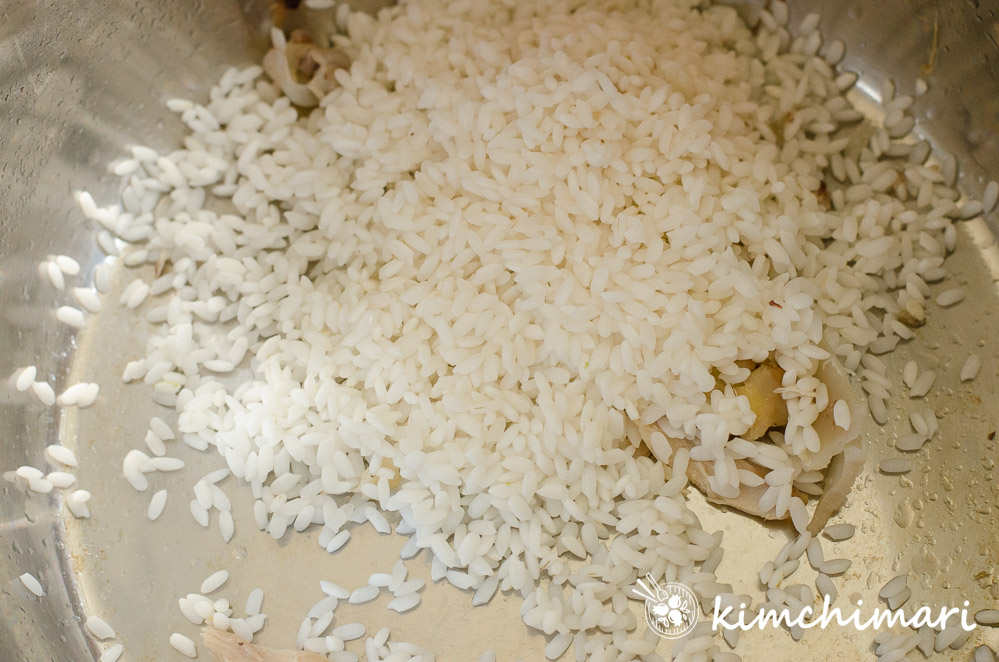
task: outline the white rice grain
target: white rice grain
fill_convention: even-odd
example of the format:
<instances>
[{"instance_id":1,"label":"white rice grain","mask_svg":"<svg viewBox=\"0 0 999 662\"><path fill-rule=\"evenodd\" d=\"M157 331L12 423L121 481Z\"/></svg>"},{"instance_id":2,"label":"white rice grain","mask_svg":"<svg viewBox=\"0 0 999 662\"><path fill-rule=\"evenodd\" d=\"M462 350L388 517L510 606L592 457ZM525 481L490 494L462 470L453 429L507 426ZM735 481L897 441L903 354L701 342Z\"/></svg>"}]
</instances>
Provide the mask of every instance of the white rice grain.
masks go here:
<instances>
[{"instance_id":1,"label":"white rice grain","mask_svg":"<svg viewBox=\"0 0 999 662\"><path fill-rule=\"evenodd\" d=\"M69 488L76 483L76 477L72 474L60 471L56 471L46 474L45 478L54 488L63 489Z\"/></svg>"},{"instance_id":2,"label":"white rice grain","mask_svg":"<svg viewBox=\"0 0 999 662\"><path fill-rule=\"evenodd\" d=\"M170 441L176 439L172 428L159 417L154 417L150 419L150 428L162 441Z\"/></svg>"},{"instance_id":3,"label":"white rice grain","mask_svg":"<svg viewBox=\"0 0 999 662\"><path fill-rule=\"evenodd\" d=\"M405 595L401 597L395 598L388 603L387 608L400 613L404 613L416 607L421 602L421 595L414 593L413 594Z\"/></svg>"},{"instance_id":4,"label":"white rice grain","mask_svg":"<svg viewBox=\"0 0 999 662\"><path fill-rule=\"evenodd\" d=\"M817 590L823 598L828 597L831 602L834 601L838 593L836 588L830 577L822 573L819 573L816 578L815 582Z\"/></svg>"},{"instance_id":5,"label":"white rice grain","mask_svg":"<svg viewBox=\"0 0 999 662\"><path fill-rule=\"evenodd\" d=\"M899 450L905 452L915 452L921 449L927 440L926 436L917 433L913 434L908 434L900 436L894 446Z\"/></svg>"},{"instance_id":6,"label":"white rice grain","mask_svg":"<svg viewBox=\"0 0 999 662\"><path fill-rule=\"evenodd\" d=\"M114 639L117 635L115 630L103 619L95 615L91 615L86 618L85 624L88 630L99 640Z\"/></svg>"},{"instance_id":7,"label":"white rice grain","mask_svg":"<svg viewBox=\"0 0 999 662\"><path fill-rule=\"evenodd\" d=\"M113 264L106 262L96 266L94 270L94 287L98 293L107 293L111 288L113 273Z\"/></svg>"},{"instance_id":8,"label":"white rice grain","mask_svg":"<svg viewBox=\"0 0 999 662\"><path fill-rule=\"evenodd\" d=\"M937 652L941 652L953 643L958 640L962 633L961 627L953 626L941 630L935 637L933 649Z\"/></svg>"},{"instance_id":9,"label":"white rice grain","mask_svg":"<svg viewBox=\"0 0 999 662\"><path fill-rule=\"evenodd\" d=\"M53 260L62 272L67 275L74 276L78 275L80 272L80 266L78 262L70 256L64 255L55 255Z\"/></svg>"},{"instance_id":10,"label":"white rice grain","mask_svg":"<svg viewBox=\"0 0 999 662\"><path fill-rule=\"evenodd\" d=\"M99 662L118 662L124 650L122 644L113 644L100 655Z\"/></svg>"},{"instance_id":11,"label":"white rice grain","mask_svg":"<svg viewBox=\"0 0 999 662\"><path fill-rule=\"evenodd\" d=\"M336 534L330 541L326 547L326 551L330 553L334 553L343 547L348 541L351 535L349 530L343 530Z\"/></svg>"},{"instance_id":12,"label":"white rice grain","mask_svg":"<svg viewBox=\"0 0 999 662\"><path fill-rule=\"evenodd\" d=\"M85 408L91 406L96 400L99 390L99 385L93 383L81 382L68 387L57 397L56 402L61 406L76 406L80 408Z\"/></svg>"},{"instance_id":13,"label":"white rice grain","mask_svg":"<svg viewBox=\"0 0 999 662\"><path fill-rule=\"evenodd\" d=\"M152 430L148 430L144 438L144 441L151 454L158 457L162 457L166 454L167 450L165 445L158 435L155 434Z\"/></svg>"},{"instance_id":14,"label":"white rice grain","mask_svg":"<svg viewBox=\"0 0 999 662\"><path fill-rule=\"evenodd\" d=\"M219 513L218 520L219 531L223 541L227 543L231 541L235 532L235 525L233 516L229 510L224 510Z\"/></svg>"},{"instance_id":15,"label":"white rice grain","mask_svg":"<svg viewBox=\"0 0 999 662\"><path fill-rule=\"evenodd\" d=\"M60 306L56 311L55 315L57 320L75 329L83 329L86 325L86 317L83 311L77 308L70 306Z\"/></svg>"},{"instance_id":16,"label":"white rice grain","mask_svg":"<svg viewBox=\"0 0 999 662\"><path fill-rule=\"evenodd\" d=\"M911 596L911 589L906 586L897 593L887 598L886 599L889 609L895 611L904 606Z\"/></svg>"},{"instance_id":17,"label":"white rice grain","mask_svg":"<svg viewBox=\"0 0 999 662\"><path fill-rule=\"evenodd\" d=\"M851 538L855 533L855 526L847 523L835 524L837 525L826 526L823 530L823 535L834 541L842 541Z\"/></svg>"},{"instance_id":18,"label":"white rice grain","mask_svg":"<svg viewBox=\"0 0 999 662\"><path fill-rule=\"evenodd\" d=\"M45 595L44 589L36 577L30 573L25 572L19 576L21 583L33 594L38 597L41 597Z\"/></svg>"},{"instance_id":19,"label":"white rice grain","mask_svg":"<svg viewBox=\"0 0 999 662\"><path fill-rule=\"evenodd\" d=\"M74 452L70 449L64 446L58 445L51 445L46 447L45 452L46 459L51 463L64 465L68 467L78 467L78 462Z\"/></svg>"},{"instance_id":20,"label":"white rice grain","mask_svg":"<svg viewBox=\"0 0 999 662\"><path fill-rule=\"evenodd\" d=\"M63 272L59 269L58 265L51 261L44 261L39 268L43 275L55 289L62 291L66 288L65 278Z\"/></svg>"},{"instance_id":21,"label":"white rice grain","mask_svg":"<svg viewBox=\"0 0 999 662\"><path fill-rule=\"evenodd\" d=\"M144 302L150 291L150 286L141 279L136 278L123 290L120 299L120 304L125 307L131 309L137 308Z\"/></svg>"},{"instance_id":22,"label":"white rice grain","mask_svg":"<svg viewBox=\"0 0 999 662\"><path fill-rule=\"evenodd\" d=\"M995 627L999 626L999 609L989 609L976 612L974 618L976 622L980 625L988 627Z\"/></svg>"},{"instance_id":23,"label":"white rice grain","mask_svg":"<svg viewBox=\"0 0 999 662\"><path fill-rule=\"evenodd\" d=\"M843 400L837 400L834 405L833 412L835 425L846 431L850 428L852 421L852 416L847 402Z\"/></svg>"},{"instance_id":24,"label":"white rice grain","mask_svg":"<svg viewBox=\"0 0 999 662\"><path fill-rule=\"evenodd\" d=\"M789 500L789 511L792 522L795 528L800 534L806 531L810 518L807 510L803 502L795 496Z\"/></svg>"},{"instance_id":25,"label":"white rice grain","mask_svg":"<svg viewBox=\"0 0 999 662\"><path fill-rule=\"evenodd\" d=\"M928 370L920 374L910 389L910 398L919 398L924 397L928 394L934 383L936 378L936 373L932 370Z\"/></svg>"},{"instance_id":26,"label":"white rice grain","mask_svg":"<svg viewBox=\"0 0 999 662\"><path fill-rule=\"evenodd\" d=\"M996 662L996 657L994 651L986 645L981 645L975 649L973 662Z\"/></svg>"},{"instance_id":27,"label":"white rice grain","mask_svg":"<svg viewBox=\"0 0 999 662\"><path fill-rule=\"evenodd\" d=\"M967 202L960 208L959 215L960 219L965 220L973 218L980 215L983 210L983 205L981 201L977 200L972 200Z\"/></svg>"},{"instance_id":28,"label":"white rice grain","mask_svg":"<svg viewBox=\"0 0 999 662\"><path fill-rule=\"evenodd\" d=\"M328 596L341 600L349 599L350 593L345 587L335 583L326 581L321 581L320 584L321 590Z\"/></svg>"},{"instance_id":29,"label":"white rice grain","mask_svg":"<svg viewBox=\"0 0 999 662\"><path fill-rule=\"evenodd\" d=\"M163 456L149 458L145 464L146 468L144 471L149 471L170 472L182 470L186 465L182 459L172 457Z\"/></svg>"},{"instance_id":30,"label":"white rice grain","mask_svg":"<svg viewBox=\"0 0 999 662\"><path fill-rule=\"evenodd\" d=\"M54 390L48 383L35 381L31 385L31 392L40 403L46 406L53 406L56 402L56 395Z\"/></svg>"},{"instance_id":31,"label":"white rice grain","mask_svg":"<svg viewBox=\"0 0 999 662\"><path fill-rule=\"evenodd\" d=\"M955 288L946 291L940 294L936 298L937 304L942 307L949 307L958 303L964 299L965 295L965 290L962 288Z\"/></svg>"},{"instance_id":32,"label":"white rice grain","mask_svg":"<svg viewBox=\"0 0 999 662\"><path fill-rule=\"evenodd\" d=\"M86 518L90 517L90 511L87 502L91 497L90 493L85 490L76 490L67 496L65 502L67 507L76 518Z\"/></svg>"},{"instance_id":33,"label":"white rice grain","mask_svg":"<svg viewBox=\"0 0 999 662\"><path fill-rule=\"evenodd\" d=\"M201 586L200 592L206 595L213 592L222 586L229 579L229 573L225 570L219 570L206 577Z\"/></svg>"},{"instance_id":34,"label":"white rice grain","mask_svg":"<svg viewBox=\"0 0 999 662\"><path fill-rule=\"evenodd\" d=\"M250 642L253 640L254 633L252 628L249 624L246 619L236 618L229 618L230 629L243 641Z\"/></svg>"},{"instance_id":35,"label":"white rice grain","mask_svg":"<svg viewBox=\"0 0 999 662\"><path fill-rule=\"evenodd\" d=\"M821 573L831 576L840 575L847 571L852 564L852 561L848 559L834 559L825 561L820 568Z\"/></svg>"},{"instance_id":36,"label":"white rice grain","mask_svg":"<svg viewBox=\"0 0 999 662\"><path fill-rule=\"evenodd\" d=\"M167 501L168 493L166 489L162 489L153 494L147 509L147 516L149 520L154 521L158 519L163 512Z\"/></svg>"},{"instance_id":37,"label":"white rice grain","mask_svg":"<svg viewBox=\"0 0 999 662\"><path fill-rule=\"evenodd\" d=\"M52 482L45 478L30 478L27 483L28 489L39 494L47 494L51 493L55 486Z\"/></svg>"},{"instance_id":38,"label":"white rice grain","mask_svg":"<svg viewBox=\"0 0 999 662\"><path fill-rule=\"evenodd\" d=\"M179 633L174 632L170 635L168 640L171 646L183 655L192 659L197 657L197 648L194 642L189 638Z\"/></svg>"},{"instance_id":39,"label":"white rice grain","mask_svg":"<svg viewBox=\"0 0 999 662\"><path fill-rule=\"evenodd\" d=\"M888 420L886 399L871 396L868 400L870 410L873 418L880 425L884 425Z\"/></svg>"},{"instance_id":40,"label":"white rice grain","mask_svg":"<svg viewBox=\"0 0 999 662\"><path fill-rule=\"evenodd\" d=\"M556 660L562 656L572 642L572 637L567 633L561 633L553 637L548 643L545 649L545 654L548 660Z\"/></svg>"},{"instance_id":41,"label":"white rice grain","mask_svg":"<svg viewBox=\"0 0 999 662\"><path fill-rule=\"evenodd\" d=\"M886 600L900 593L905 587L907 582L908 576L904 573L903 575L899 575L890 580L880 589L879 594L880 597Z\"/></svg>"},{"instance_id":42,"label":"white rice grain","mask_svg":"<svg viewBox=\"0 0 999 662\"><path fill-rule=\"evenodd\" d=\"M999 182L991 179L984 188L982 199L982 212L987 215L993 211L999 198Z\"/></svg>"},{"instance_id":43,"label":"white rice grain","mask_svg":"<svg viewBox=\"0 0 999 662\"><path fill-rule=\"evenodd\" d=\"M912 468L911 464L906 458L888 458L879 463L878 468L880 472L891 475L908 473Z\"/></svg>"},{"instance_id":44,"label":"white rice grain","mask_svg":"<svg viewBox=\"0 0 999 662\"><path fill-rule=\"evenodd\" d=\"M254 616L260 613L264 596L264 591L260 588L254 588L249 594L244 609L245 613L249 616Z\"/></svg>"},{"instance_id":45,"label":"white rice grain","mask_svg":"<svg viewBox=\"0 0 999 662\"><path fill-rule=\"evenodd\" d=\"M980 356L976 353L971 353L962 366L960 373L960 380L963 382L973 381L977 376L981 368L981 361Z\"/></svg>"},{"instance_id":46,"label":"white rice grain","mask_svg":"<svg viewBox=\"0 0 999 662\"><path fill-rule=\"evenodd\" d=\"M199 525L205 528L209 527L210 519L209 514L207 510L199 504L196 500L192 500L190 503L189 509L192 516Z\"/></svg>"},{"instance_id":47,"label":"white rice grain","mask_svg":"<svg viewBox=\"0 0 999 662\"><path fill-rule=\"evenodd\" d=\"M334 636L344 641L350 641L358 639L364 636L366 630L364 625L360 623L350 623L334 628L331 633Z\"/></svg>"},{"instance_id":48,"label":"white rice grain","mask_svg":"<svg viewBox=\"0 0 999 662\"><path fill-rule=\"evenodd\" d=\"M378 587L370 586L364 586L353 591L350 596L348 602L351 604L364 604L373 600L378 597L379 593Z\"/></svg>"},{"instance_id":49,"label":"white rice grain","mask_svg":"<svg viewBox=\"0 0 999 662\"><path fill-rule=\"evenodd\" d=\"M15 388L18 392L23 392L28 390L34 382L37 375L37 370L35 366L27 366L16 371L13 376L13 381Z\"/></svg>"}]
</instances>

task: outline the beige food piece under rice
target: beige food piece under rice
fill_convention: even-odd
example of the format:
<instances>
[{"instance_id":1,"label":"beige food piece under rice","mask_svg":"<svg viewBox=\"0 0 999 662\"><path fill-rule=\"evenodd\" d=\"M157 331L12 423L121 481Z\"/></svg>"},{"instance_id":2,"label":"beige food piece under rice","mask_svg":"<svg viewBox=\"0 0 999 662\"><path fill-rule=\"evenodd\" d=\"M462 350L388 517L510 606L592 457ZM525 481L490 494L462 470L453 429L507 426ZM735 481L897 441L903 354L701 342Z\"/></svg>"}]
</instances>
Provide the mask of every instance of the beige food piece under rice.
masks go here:
<instances>
[{"instance_id":1,"label":"beige food piece under rice","mask_svg":"<svg viewBox=\"0 0 999 662\"><path fill-rule=\"evenodd\" d=\"M265 56L262 63L264 69L279 86L292 102L299 106L310 107L317 105L320 99L339 85L335 78L336 70L350 67L350 58L337 48L320 46L314 43L309 35L301 30L294 30L286 42L282 42L280 38L275 39L275 44Z\"/></svg>"},{"instance_id":2,"label":"beige food piece under rice","mask_svg":"<svg viewBox=\"0 0 999 662\"><path fill-rule=\"evenodd\" d=\"M816 421L815 427L822 440L822 447L818 453L806 453L798 459L811 470L826 470L825 488L815 509L809 529L814 534L821 530L830 517L843 506L854 481L863 469L865 456L858 441L860 422L855 419L845 431L833 421L833 403L841 399L858 415L865 410L856 395L844 371L837 361L831 359L825 362L817 374L829 392L829 402ZM788 424L787 405L781 393L783 371L773 362L767 361L756 366L744 382L735 386L736 393L749 399L751 409L756 415L756 421L742 437L750 441L760 440L769 430ZM789 518L790 510L778 513L776 508L762 508L760 501L769 486L765 481L756 486L741 485L737 496L722 495L712 488L709 478L713 473L710 462L691 460L687 465L687 477L710 501L730 506L748 514L768 520ZM682 448L691 450L697 445L694 440L666 436L671 456L667 457L651 441L652 428L646 426L641 430L646 445L658 459L668 464L672 456ZM748 459L734 460L735 469L751 472L764 479L769 469ZM793 488L790 495L807 503L809 496Z\"/></svg>"},{"instance_id":3,"label":"beige food piece under rice","mask_svg":"<svg viewBox=\"0 0 999 662\"><path fill-rule=\"evenodd\" d=\"M202 629L202 637L203 641L210 651L215 662L326 662L326 658L321 655L307 651L281 650L267 648L245 642L234 634L214 627L207 627Z\"/></svg>"},{"instance_id":4,"label":"beige food piece under rice","mask_svg":"<svg viewBox=\"0 0 999 662\"><path fill-rule=\"evenodd\" d=\"M745 439L756 440L763 436L770 428L786 425L788 420L787 404L778 391L784 372L781 368L769 360L753 369L746 381L734 387L735 392L748 398L752 410L756 415L756 420L747 432L743 435Z\"/></svg>"},{"instance_id":5,"label":"beige food piece under rice","mask_svg":"<svg viewBox=\"0 0 999 662\"><path fill-rule=\"evenodd\" d=\"M889 351L901 336L884 335L889 315L925 316L923 289L905 285L914 270L941 278L954 203L932 167L879 158L890 147L887 132L857 158L837 126L861 119L841 94L857 80L765 28L749 30L731 7L696 8L688 3L513 3L517 11L479 0L413 0L370 17L343 12L336 41L355 60L317 110L303 114L315 95L287 66L288 39L274 31L277 87L246 72L229 72L200 114L186 118L194 133L168 160L180 173L210 171L195 185L149 161L123 194L123 212L99 209L82 194L91 218L109 216L126 242L150 238L148 253L168 252L173 291L149 316L161 320L144 357L129 364L130 380L171 368L190 377L176 392L155 391L154 400L177 409L186 440L217 449L242 484L283 487L264 492L261 527L280 539L292 520L274 507L308 495L316 512L354 490L358 507L380 505L431 546L438 569L454 570L464 589L494 583L537 603L544 583L567 581L557 542L606 525L618 531L611 543L594 536L586 552L615 554L599 602L617 620L604 631L630 629L621 601L635 576L667 563L703 597L718 590L714 576L695 567L711 545L676 481L662 494L670 458L737 507L758 487L761 469L733 463L773 459L758 511L785 514L795 488L822 495L812 526L839 506L864 458L855 441L863 409L838 363L855 372L868 351ZM752 372L737 363L772 358L780 365L789 422L756 442L745 438L760 412L734 390ZM252 360L253 379L232 393L194 359L202 354ZM577 586L556 613L558 632L586 634L582 618L594 598ZM235 342L201 317L204 292L218 296L240 327ZM619 451L643 424L662 464ZM510 537L484 536L472 555L455 553L475 525L510 528ZM872 185L900 171L908 182L901 199ZM231 198L235 213L218 215L202 203L215 190ZM830 402L848 402L852 429L835 429ZM320 541L341 535L338 520L324 515ZM548 630L537 608L521 612L528 627ZM381 491L399 474L405 498ZM160 182L168 197L140 186L147 176ZM544 513L555 528L536 541ZM840 185L822 193L829 169ZM299 461L274 463L275 452Z\"/></svg>"}]
</instances>

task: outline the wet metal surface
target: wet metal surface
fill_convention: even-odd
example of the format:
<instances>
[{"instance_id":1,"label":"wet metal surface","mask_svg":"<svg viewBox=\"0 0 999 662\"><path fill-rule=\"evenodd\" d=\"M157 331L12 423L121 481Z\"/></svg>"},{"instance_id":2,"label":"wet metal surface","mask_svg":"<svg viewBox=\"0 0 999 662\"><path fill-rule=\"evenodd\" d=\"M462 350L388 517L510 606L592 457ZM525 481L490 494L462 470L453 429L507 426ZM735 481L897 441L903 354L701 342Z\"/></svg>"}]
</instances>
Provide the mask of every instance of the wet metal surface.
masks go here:
<instances>
[{"instance_id":1,"label":"wet metal surface","mask_svg":"<svg viewBox=\"0 0 999 662\"><path fill-rule=\"evenodd\" d=\"M89 283L89 271L102 259L90 227L76 210L70 192L87 188L103 204L113 200L120 184L104 167L130 144L173 145L181 126L162 105L169 96L203 96L228 64L249 64L261 54L267 12L264 3L216 1L57 4L0 0L0 182L0 380L21 365L38 364L40 378L58 387L82 379L103 385L97 405L86 410L45 408L0 381L0 472L26 464L43 467L42 448L58 440L79 451L79 487L93 492L91 520L63 522L57 496L28 496L0 481L0 660L95 660L102 648L80 625L84 606L112 623L126 648L125 661L169 659L169 632L195 633L175 605L212 571L227 567L232 577L220 591L240 611L250 589L262 586L269 621L259 640L274 646L292 646L299 622L320 596L320 578L358 588L372 572L389 570L404 540L360 525L343 551L332 556L317 547L314 530L275 542L254 526L248 493L231 479L220 484L233 502L237 533L229 546L222 543L214 516L208 529L197 527L188 511L192 484L223 461L172 441L170 452L189 463L184 473L151 475L151 489L139 497L120 475L124 451L141 445L150 416L168 416L148 399L147 386L120 383L123 365L143 352L143 328L131 317L110 309L77 335L55 321L51 310L70 299L40 281L36 265L49 254L71 254L85 269L69 286ZM996 483L999 376L996 217L962 224L950 282L967 288L968 300L946 311L930 306L930 322L888 359L898 393L886 427L870 426L865 438L871 454L866 471L838 520L858 525L854 540L825 542L826 558L852 558L851 570L835 580L843 608L857 602L881 606L876 593L887 579L908 570L913 604L994 609L999 602L999 508ZM999 177L999 20L995 3L939 3L923 0L826 3L821 26L828 38L842 38L849 48L841 68L862 72L862 88L874 94L887 75L907 94L921 75L931 88L914 106L920 132L960 157L962 187L979 196L986 180ZM338 609L337 623L364 621L370 633L388 624L393 638L424 645L445 662L474 659L494 647L500 660L541 660L546 640L521 623L518 596L498 596L485 608L470 609L470 596L446 585L427 588L421 608L402 616L386 610L387 596L363 606ZM789 538L788 526L771 526L709 506L695 493L692 499L708 530L725 530L727 553L719 577L759 599L757 571ZM796 645L783 630L745 633L738 650L744 659L857 659L869 655L872 635L832 628L810 632ZM881 458L902 455L891 446L908 429L907 412L930 406L940 418L941 434L911 457L915 469L905 476L884 476L875 469ZM900 380L901 367L910 357L939 373L935 388L925 400L909 400ZM975 643L999 644L999 631L980 627L963 650L932 659L967 660ZM166 511L157 523L146 520L147 500L156 489L170 486ZM970 351L981 354L983 366L977 381L962 385L956 376ZM40 578L48 595L30 598L16 577L27 570ZM429 580L429 560L424 555L408 562L411 575ZM806 565L790 581L811 584L815 575ZM796 18L823 3L793 3Z\"/></svg>"}]
</instances>

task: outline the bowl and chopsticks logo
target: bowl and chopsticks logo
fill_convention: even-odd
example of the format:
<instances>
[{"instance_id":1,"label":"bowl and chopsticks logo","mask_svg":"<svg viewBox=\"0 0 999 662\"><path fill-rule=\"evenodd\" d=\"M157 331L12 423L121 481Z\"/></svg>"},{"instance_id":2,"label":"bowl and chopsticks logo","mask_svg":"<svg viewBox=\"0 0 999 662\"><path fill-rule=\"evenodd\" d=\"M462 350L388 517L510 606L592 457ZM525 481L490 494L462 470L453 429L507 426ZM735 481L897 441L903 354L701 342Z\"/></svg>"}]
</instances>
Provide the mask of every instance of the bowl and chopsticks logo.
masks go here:
<instances>
[{"instance_id":1,"label":"bowl and chopsticks logo","mask_svg":"<svg viewBox=\"0 0 999 662\"><path fill-rule=\"evenodd\" d=\"M662 637L670 639L680 638L692 630L698 621L697 607L698 603L692 591L683 584L675 583L660 584L650 575L646 575L647 583L639 579L632 591L639 597L644 598L646 619L650 628Z\"/></svg>"}]
</instances>

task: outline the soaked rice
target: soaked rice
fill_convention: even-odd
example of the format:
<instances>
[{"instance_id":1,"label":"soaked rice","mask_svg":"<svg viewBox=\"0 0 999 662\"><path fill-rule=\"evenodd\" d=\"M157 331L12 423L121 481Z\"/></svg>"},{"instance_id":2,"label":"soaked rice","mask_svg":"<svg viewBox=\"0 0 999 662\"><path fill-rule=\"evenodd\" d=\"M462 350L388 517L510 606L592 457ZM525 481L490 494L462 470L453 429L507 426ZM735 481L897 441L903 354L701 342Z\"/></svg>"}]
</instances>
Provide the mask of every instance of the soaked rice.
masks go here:
<instances>
[{"instance_id":1,"label":"soaked rice","mask_svg":"<svg viewBox=\"0 0 999 662\"><path fill-rule=\"evenodd\" d=\"M320 544L332 553L346 545L348 520L390 530L388 511L412 534L409 553L431 549L436 575L461 588L520 591L526 624L552 634L548 654L561 654L603 609L612 630L636 628L621 594L645 573L688 583L703 599L728 589L695 563L710 556L721 542L701 529L682 495L690 459L713 463L712 488L736 495L750 477L734 469L734 460L749 459L768 466L766 501L803 531L809 517L791 487L818 483L800 459L820 449L815 420L831 403L816 371L831 356L863 374L874 418L884 423L891 385L876 354L892 350L925 315L925 283L943 278L951 218L975 212L924 181L953 180L949 160L941 172L892 142L912 129L907 100L887 93L889 120L858 158L839 126L861 119L842 96L857 76L836 73L819 53L818 17L808 17L792 47L780 37L782 4L752 33L731 8L655 2L643 10L612 0L584 4L574 11L530 2L502 12L479 1L424 0L369 16L341 11L339 45L354 61L318 109L300 114L256 68L226 72L207 104L171 101L192 133L183 148L162 156L140 146L114 169L131 178L120 207L100 208L87 193L77 195L84 214L130 244L129 266L165 259L167 271L154 282L132 280L119 300L158 326L143 356L130 363L123 378L147 382L156 402L178 410L177 437L193 448L218 451L234 476L255 493L255 523L275 538L318 525ZM733 389L749 372L736 361L761 362L771 357L781 366L789 425L764 443L736 443L755 420L747 399ZM562 548L590 555L610 589L600 600L574 586L554 596L537 589L545 581L564 584L571 571L558 552ZM669 436L696 442L672 456L672 470L635 452L645 427L658 421ZM823 571L822 594L850 561L824 561L816 538L796 550ZM936 375L911 367L904 376L914 398L928 394ZM205 527L216 495L198 486L190 513ZM141 491L150 458L134 450L124 472ZM759 579L778 583L800 563L787 557ZM614 638L605 650L637 653L642 644ZM392 600L400 612L417 605L420 596L406 592ZM844 430L859 413L838 405L835 420ZM174 431L155 418L150 427L162 444ZM684 656L708 649L703 636L686 641ZM956 304L964 292L952 289L936 298L940 306ZM352 592L351 603L375 599L377 586ZM136 185L139 175L157 181L170 195ZM885 473L901 473L903 459L881 463ZM221 380L235 371L246 376L230 389ZM82 322L83 310L61 314L66 323ZM833 63L842 57L842 45L824 50ZM843 184L825 192L829 170ZM221 534L231 539L234 523L229 514ZM189 640L170 638L187 655Z\"/></svg>"}]
</instances>

